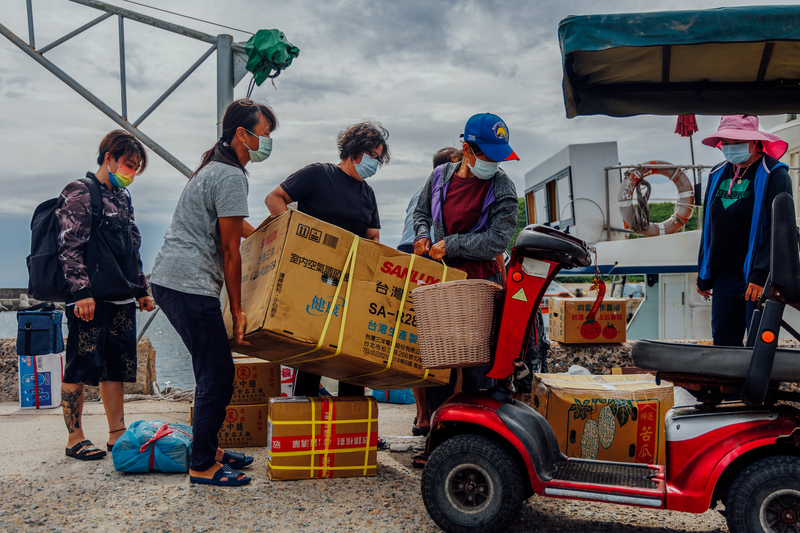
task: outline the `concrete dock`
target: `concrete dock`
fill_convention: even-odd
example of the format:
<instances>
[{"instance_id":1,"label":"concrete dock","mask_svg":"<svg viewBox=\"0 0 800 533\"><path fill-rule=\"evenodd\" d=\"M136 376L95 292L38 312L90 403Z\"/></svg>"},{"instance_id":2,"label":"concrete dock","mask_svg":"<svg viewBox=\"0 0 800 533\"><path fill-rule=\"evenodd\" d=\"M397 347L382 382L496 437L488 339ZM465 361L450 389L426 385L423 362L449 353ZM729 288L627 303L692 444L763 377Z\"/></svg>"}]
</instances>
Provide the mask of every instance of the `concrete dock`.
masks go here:
<instances>
[{"instance_id":1,"label":"concrete dock","mask_svg":"<svg viewBox=\"0 0 800 533\"><path fill-rule=\"evenodd\" d=\"M267 478L265 448L240 449L256 457L254 465L244 470L255 480L241 489L192 485L184 474L122 474L115 471L111 457L86 463L64 456L66 432L60 409L21 412L16 404L2 403L0 413L0 532L54 531L155 532L289 531L330 532L347 531L382 532L440 531L425 510L420 493L420 471L411 467L412 452L379 451L377 477L271 482ZM535 496L525 503L519 520L507 533L541 531L593 533L614 531L654 533L682 531L727 531L722 515L714 511L694 515L574 501L546 499ZM409 437L415 406L379 404L379 431L391 443L423 444L422 437ZM127 424L143 419L186 423L189 412L188 402L140 401L125 403ZM83 419L86 434L97 446L104 446L107 428L101 403L87 402Z\"/></svg>"}]
</instances>

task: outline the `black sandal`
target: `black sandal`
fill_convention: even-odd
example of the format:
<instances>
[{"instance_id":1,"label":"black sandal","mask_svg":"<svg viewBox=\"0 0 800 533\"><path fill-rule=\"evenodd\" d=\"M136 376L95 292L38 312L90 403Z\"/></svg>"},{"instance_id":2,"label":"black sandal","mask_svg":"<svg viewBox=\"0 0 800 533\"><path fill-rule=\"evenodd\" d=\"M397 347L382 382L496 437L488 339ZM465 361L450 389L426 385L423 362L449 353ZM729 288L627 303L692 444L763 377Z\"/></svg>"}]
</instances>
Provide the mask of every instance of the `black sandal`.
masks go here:
<instances>
[{"instance_id":1,"label":"black sandal","mask_svg":"<svg viewBox=\"0 0 800 533\"><path fill-rule=\"evenodd\" d=\"M419 468L421 469L425 467L428 458L428 454L423 452L417 455L412 458L412 463L411 463L414 468Z\"/></svg>"},{"instance_id":2,"label":"black sandal","mask_svg":"<svg viewBox=\"0 0 800 533\"><path fill-rule=\"evenodd\" d=\"M71 448L65 448L65 452L66 456L78 459L83 461L96 460L106 457L107 453L94 446L92 442L88 439L80 442Z\"/></svg>"},{"instance_id":3,"label":"black sandal","mask_svg":"<svg viewBox=\"0 0 800 533\"><path fill-rule=\"evenodd\" d=\"M412 427L412 435L417 436L427 436L430 430L430 427L424 427L424 428L414 425Z\"/></svg>"},{"instance_id":4,"label":"black sandal","mask_svg":"<svg viewBox=\"0 0 800 533\"><path fill-rule=\"evenodd\" d=\"M415 417L412 424L412 435L417 436L427 436L430 430L430 426L424 428L417 426L417 421L419 420Z\"/></svg>"},{"instance_id":5,"label":"black sandal","mask_svg":"<svg viewBox=\"0 0 800 533\"><path fill-rule=\"evenodd\" d=\"M113 448L114 445L111 444L107 442L107 450L108 452L112 452ZM124 427L123 428L109 432L109 434L118 432L123 431L124 431L128 428Z\"/></svg>"}]
</instances>

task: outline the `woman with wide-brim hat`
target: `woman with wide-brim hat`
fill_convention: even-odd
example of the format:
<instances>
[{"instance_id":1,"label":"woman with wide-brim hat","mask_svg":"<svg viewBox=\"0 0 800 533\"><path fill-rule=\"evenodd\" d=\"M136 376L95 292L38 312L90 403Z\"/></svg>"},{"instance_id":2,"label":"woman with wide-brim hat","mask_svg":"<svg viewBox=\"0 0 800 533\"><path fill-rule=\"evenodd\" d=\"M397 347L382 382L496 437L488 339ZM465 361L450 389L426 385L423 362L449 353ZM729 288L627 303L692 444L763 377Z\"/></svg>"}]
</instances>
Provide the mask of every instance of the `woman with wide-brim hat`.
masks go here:
<instances>
[{"instance_id":1,"label":"woman with wide-brim hat","mask_svg":"<svg viewBox=\"0 0 800 533\"><path fill-rule=\"evenodd\" d=\"M772 214L771 209L772 201L781 192L793 192L787 166L777 160L787 151L787 143L775 135L760 131L758 117L747 115L722 116L717 132L701 141L705 145L721 149L725 160L711 171L705 196L705 213L698 265L697 292L705 297L712 297L712 337L715 345L742 346L746 329L769 274Z\"/></svg>"}]
</instances>

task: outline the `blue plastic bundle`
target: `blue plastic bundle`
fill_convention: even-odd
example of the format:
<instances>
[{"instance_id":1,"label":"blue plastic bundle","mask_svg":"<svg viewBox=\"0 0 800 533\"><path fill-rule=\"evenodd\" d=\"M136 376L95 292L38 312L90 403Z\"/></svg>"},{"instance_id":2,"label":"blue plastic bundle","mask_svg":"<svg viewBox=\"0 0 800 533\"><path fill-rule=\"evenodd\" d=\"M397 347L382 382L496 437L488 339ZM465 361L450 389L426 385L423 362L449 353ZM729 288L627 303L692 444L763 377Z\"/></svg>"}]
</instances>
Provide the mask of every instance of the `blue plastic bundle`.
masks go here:
<instances>
[{"instance_id":1,"label":"blue plastic bundle","mask_svg":"<svg viewBox=\"0 0 800 533\"><path fill-rule=\"evenodd\" d=\"M192 436L192 428L188 425L154 420L134 422L116 442L112 451L115 470L122 472L147 472L151 470L165 472L188 472L191 454Z\"/></svg>"},{"instance_id":2,"label":"blue plastic bundle","mask_svg":"<svg viewBox=\"0 0 800 533\"><path fill-rule=\"evenodd\" d=\"M372 395L377 401L383 403L406 404L411 404L415 402L412 390L410 389L404 389L400 390L373 390Z\"/></svg>"}]
</instances>

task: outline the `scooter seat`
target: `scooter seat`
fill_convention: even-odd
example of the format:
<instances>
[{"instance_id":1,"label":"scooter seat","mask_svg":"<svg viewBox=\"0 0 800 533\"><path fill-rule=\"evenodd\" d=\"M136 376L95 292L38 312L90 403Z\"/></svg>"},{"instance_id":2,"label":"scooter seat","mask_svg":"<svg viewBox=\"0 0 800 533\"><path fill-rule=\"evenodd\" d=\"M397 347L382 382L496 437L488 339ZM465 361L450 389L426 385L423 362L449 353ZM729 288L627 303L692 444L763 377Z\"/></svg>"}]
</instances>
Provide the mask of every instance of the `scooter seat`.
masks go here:
<instances>
[{"instance_id":1,"label":"scooter seat","mask_svg":"<svg viewBox=\"0 0 800 533\"><path fill-rule=\"evenodd\" d=\"M634 342L631 356L634 365L642 369L674 373L701 375L719 378L739 379L743 380L747 377L754 348L740 347L742 348L705 345L682 344L644 340ZM800 349L776 349L770 380L780 382L800 382Z\"/></svg>"}]
</instances>

